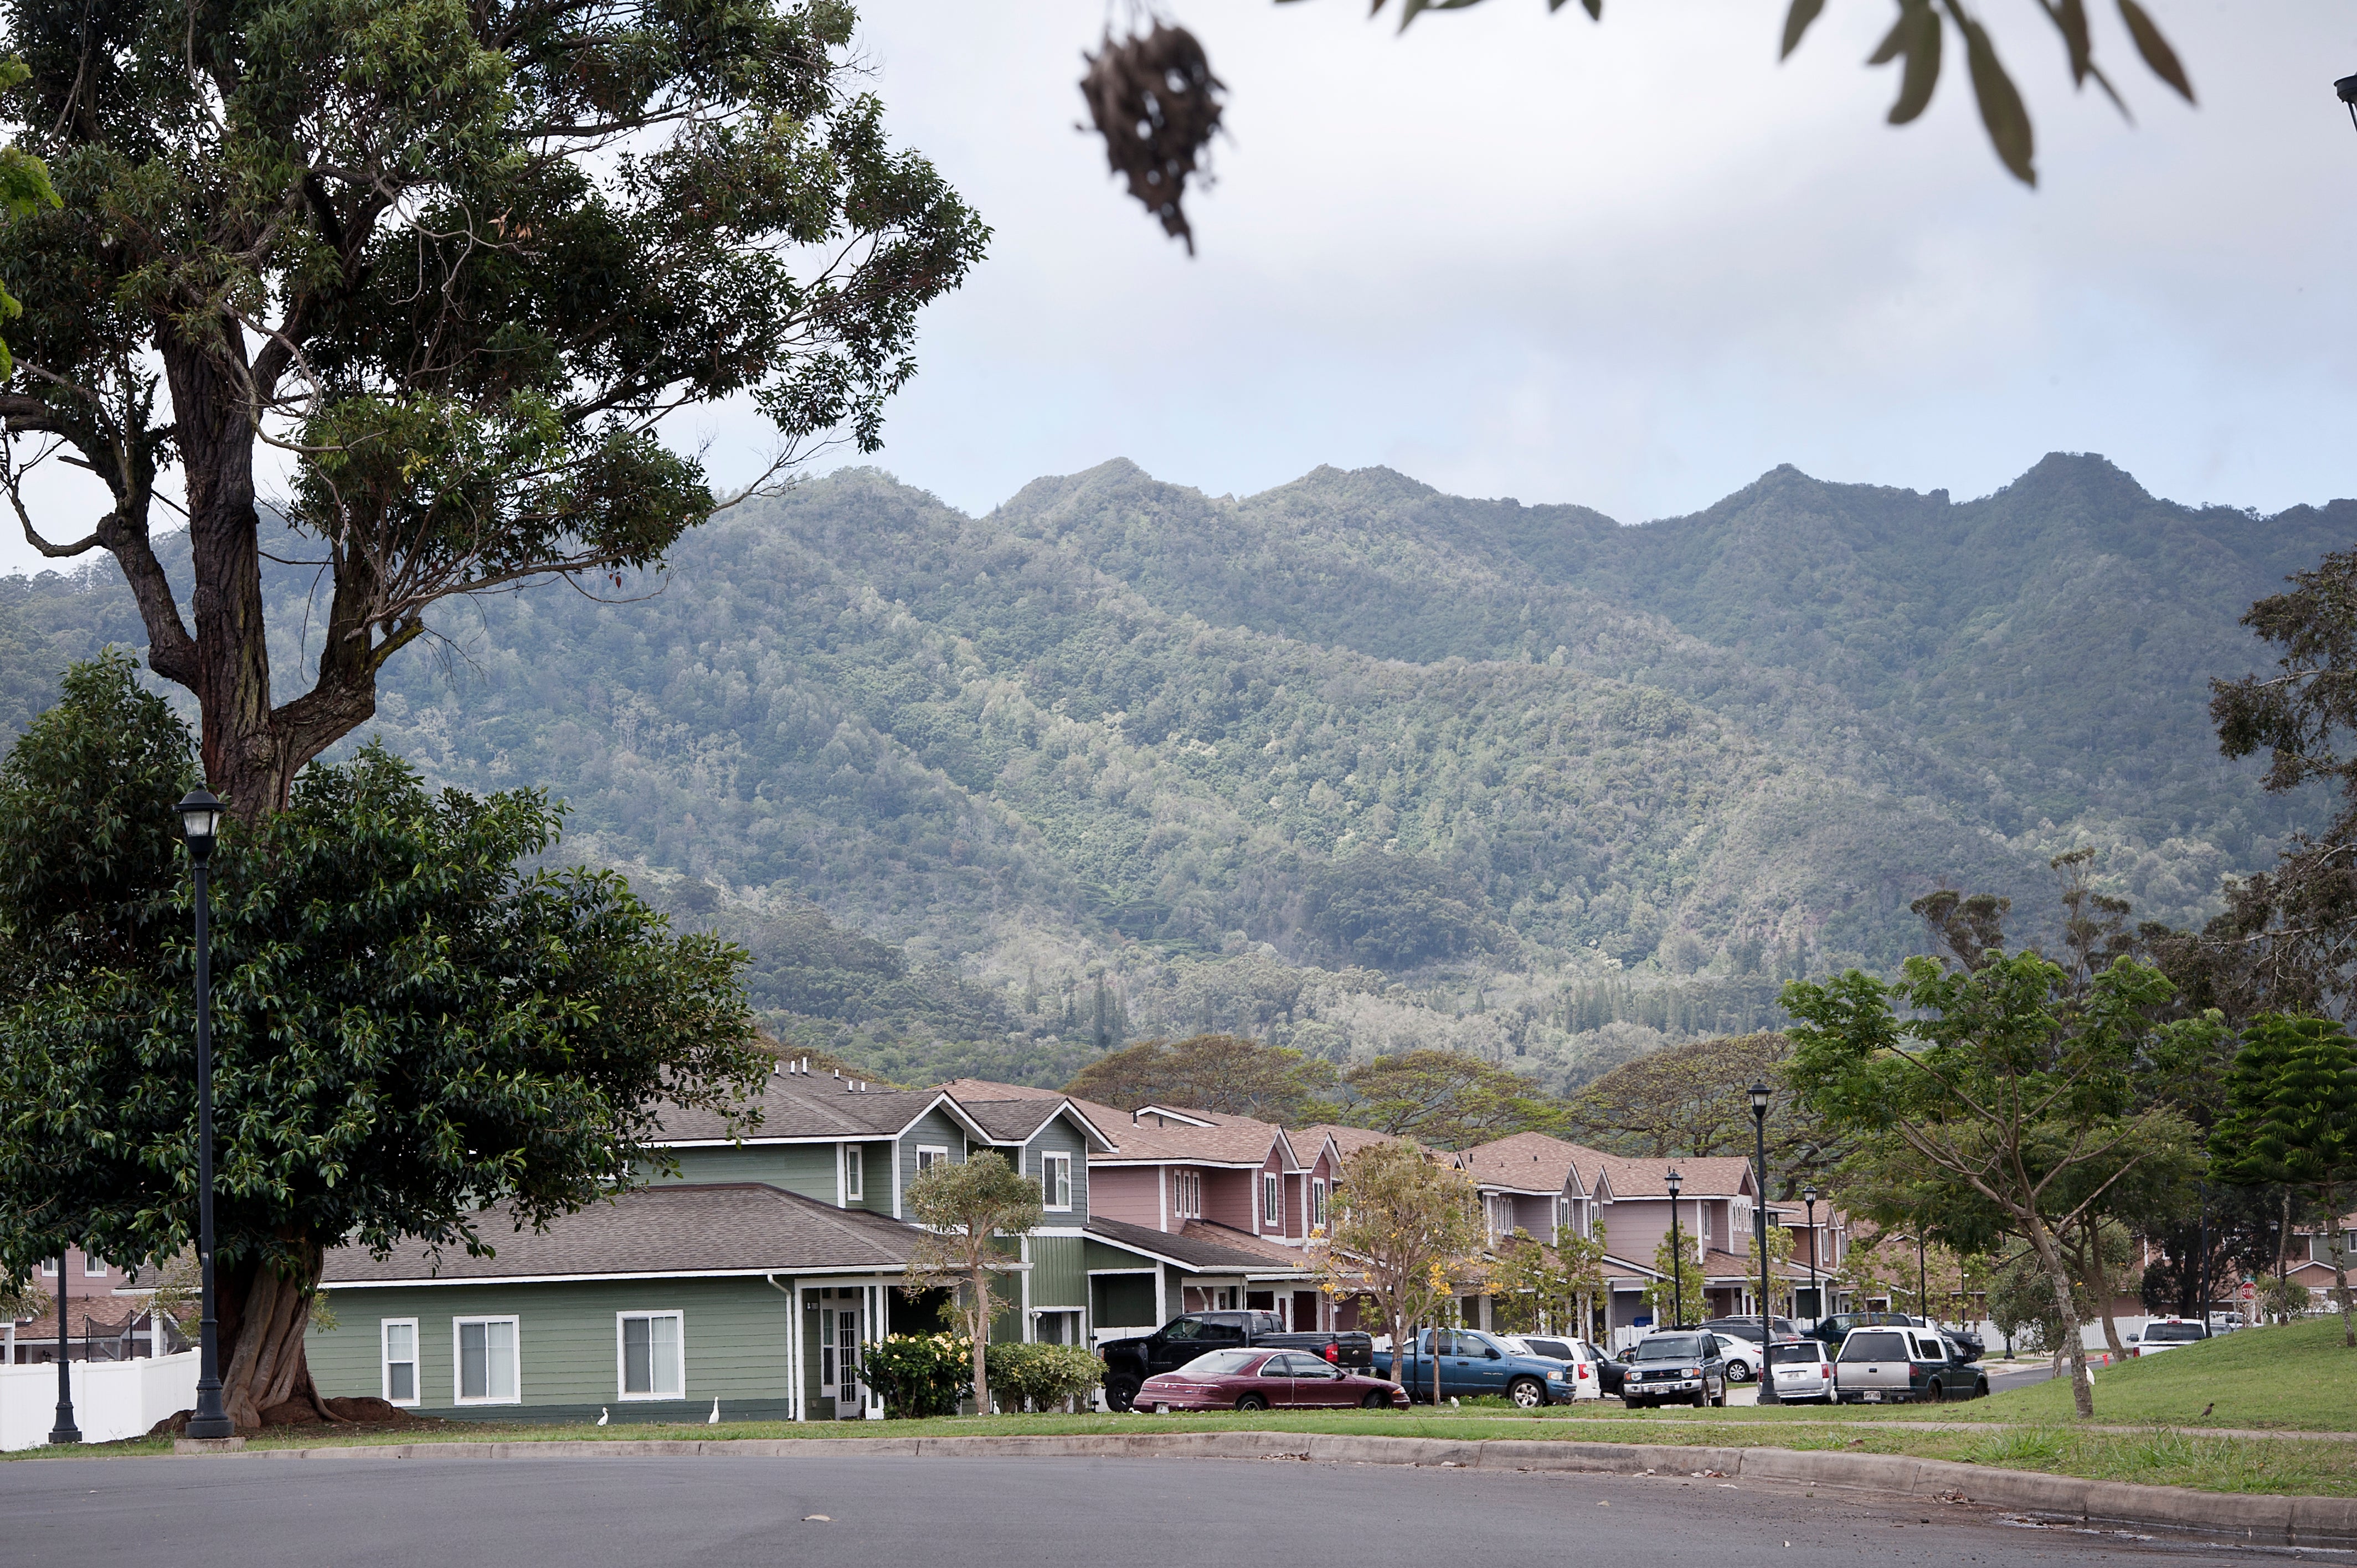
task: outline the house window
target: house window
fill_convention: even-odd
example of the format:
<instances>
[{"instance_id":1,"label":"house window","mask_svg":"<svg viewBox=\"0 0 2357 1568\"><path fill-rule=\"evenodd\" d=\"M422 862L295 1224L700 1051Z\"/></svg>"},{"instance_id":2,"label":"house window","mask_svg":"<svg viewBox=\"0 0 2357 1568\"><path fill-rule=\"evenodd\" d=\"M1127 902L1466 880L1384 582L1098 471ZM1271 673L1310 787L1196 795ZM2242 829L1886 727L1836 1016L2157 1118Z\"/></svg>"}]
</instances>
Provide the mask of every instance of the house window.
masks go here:
<instances>
[{"instance_id":1,"label":"house window","mask_svg":"<svg viewBox=\"0 0 2357 1568\"><path fill-rule=\"evenodd\" d=\"M417 1356L418 1324L415 1318L381 1320L382 1351L382 1398L395 1405L416 1405L419 1402Z\"/></svg>"},{"instance_id":2,"label":"house window","mask_svg":"<svg viewBox=\"0 0 2357 1568\"><path fill-rule=\"evenodd\" d=\"M1042 1153L1041 1161L1043 1205L1048 1210L1069 1211L1072 1208L1071 1155L1067 1153Z\"/></svg>"},{"instance_id":3,"label":"house window","mask_svg":"<svg viewBox=\"0 0 2357 1568\"><path fill-rule=\"evenodd\" d=\"M47 1278L53 1278L58 1276L59 1268L58 1261L53 1260L43 1262L40 1266L40 1274Z\"/></svg>"},{"instance_id":4,"label":"house window","mask_svg":"<svg viewBox=\"0 0 2357 1568\"><path fill-rule=\"evenodd\" d=\"M454 1319L456 1348L456 1403L520 1402L518 1370L518 1318L510 1317Z\"/></svg>"},{"instance_id":5,"label":"house window","mask_svg":"<svg viewBox=\"0 0 2357 1568\"><path fill-rule=\"evenodd\" d=\"M1327 1225L1327 1185L1323 1179L1313 1179L1311 1186L1311 1222L1313 1227L1321 1230Z\"/></svg>"},{"instance_id":6,"label":"house window","mask_svg":"<svg viewBox=\"0 0 2357 1568\"><path fill-rule=\"evenodd\" d=\"M83 1273L86 1277L104 1277L108 1272L106 1263L102 1260L85 1254Z\"/></svg>"},{"instance_id":7,"label":"house window","mask_svg":"<svg viewBox=\"0 0 2357 1568\"><path fill-rule=\"evenodd\" d=\"M1710 1206L1706 1204L1698 1204L1699 1229L1703 1241L1707 1244L1712 1238Z\"/></svg>"},{"instance_id":8,"label":"house window","mask_svg":"<svg viewBox=\"0 0 2357 1568\"><path fill-rule=\"evenodd\" d=\"M1282 1228L1280 1187L1280 1177L1275 1173L1265 1172L1263 1189L1263 1220L1265 1228Z\"/></svg>"},{"instance_id":9,"label":"house window","mask_svg":"<svg viewBox=\"0 0 2357 1568\"><path fill-rule=\"evenodd\" d=\"M1191 1170L1178 1170L1173 1175L1173 1210L1180 1218L1200 1218L1201 1214L1201 1173Z\"/></svg>"},{"instance_id":10,"label":"house window","mask_svg":"<svg viewBox=\"0 0 2357 1568\"><path fill-rule=\"evenodd\" d=\"M619 1391L622 1400L679 1398L683 1393L683 1338L682 1313L674 1312L618 1313Z\"/></svg>"},{"instance_id":11,"label":"house window","mask_svg":"<svg viewBox=\"0 0 2357 1568\"><path fill-rule=\"evenodd\" d=\"M916 1166L918 1175L921 1175L937 1165L947 1163L947 1150L945 1146L919 1145L916 1150Z\"/></svg>"},{"instance_id":12,"label":"house window","mask_svg":"<svg viewBox=\"0 0 2357 1568\"><path fill-rule=\"evenodd\" d=\"M845 1202L861 1200L864 1197L864 1150L855 1145L845 1145L844 1150L844 1194Z\"/></svg>"}]
</instances>

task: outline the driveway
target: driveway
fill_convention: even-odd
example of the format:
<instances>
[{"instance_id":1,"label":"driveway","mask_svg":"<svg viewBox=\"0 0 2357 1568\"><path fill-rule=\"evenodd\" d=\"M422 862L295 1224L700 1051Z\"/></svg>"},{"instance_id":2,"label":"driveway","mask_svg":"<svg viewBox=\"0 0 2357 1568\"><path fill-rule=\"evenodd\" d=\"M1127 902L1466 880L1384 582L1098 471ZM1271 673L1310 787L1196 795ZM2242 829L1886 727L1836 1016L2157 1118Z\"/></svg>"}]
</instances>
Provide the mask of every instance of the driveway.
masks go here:
<instances>
[{"instance_id":1,"label":"driveway","mask_svg":"<svg viewBox=\"0 0 2357 1568\"><path fill-rule=\"evenodd\" d=\"M0 1463L0 1505L15 1563L168 1561L177 1568L332 1563L342 1568L497 1563L503 1568L739 1568L796 1563L1005 1564L1045 1568L1282 1563L1289 1568L1367 1568L1370 1563L1587 1562L1661 1568L1787 1568L1817 1563L2035 1568L2072 1563L2249 1563L2252 1553L2014 1525L1973 1507L1815 1498L1696 1477L1580 1477L1281 1461L831 1458L814 1440L809 1456L466 1460L38 1460Z\"/></svg>"}]
</instances>

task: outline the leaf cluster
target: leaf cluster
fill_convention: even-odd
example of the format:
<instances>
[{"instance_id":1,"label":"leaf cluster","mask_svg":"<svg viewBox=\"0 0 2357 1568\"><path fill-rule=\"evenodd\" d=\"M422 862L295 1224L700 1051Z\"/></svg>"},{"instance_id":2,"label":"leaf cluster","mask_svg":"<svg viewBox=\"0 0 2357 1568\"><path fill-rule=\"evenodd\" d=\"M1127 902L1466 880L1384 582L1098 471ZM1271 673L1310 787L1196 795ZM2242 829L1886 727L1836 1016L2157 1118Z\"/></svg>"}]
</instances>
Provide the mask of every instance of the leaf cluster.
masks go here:
<instances>
[{"instance_id":1,"label":"leaf cluster","mask_svg":"<svg viewBox=\"0 0 2357 1568\"><path fill-rule=\"evenodd\" d=\"M1063 1086L1066 1093L1133 1111L1147 1104L1201 1110L1291 1125L1330 1120L1337 1109L1320 1096L1339 1082L1333 1065L1293 1049L1271 1047L1229 1035L1210 1033L1174 1042L1149 1040L1099 1058Z\"/></svg>"}]
</instances>

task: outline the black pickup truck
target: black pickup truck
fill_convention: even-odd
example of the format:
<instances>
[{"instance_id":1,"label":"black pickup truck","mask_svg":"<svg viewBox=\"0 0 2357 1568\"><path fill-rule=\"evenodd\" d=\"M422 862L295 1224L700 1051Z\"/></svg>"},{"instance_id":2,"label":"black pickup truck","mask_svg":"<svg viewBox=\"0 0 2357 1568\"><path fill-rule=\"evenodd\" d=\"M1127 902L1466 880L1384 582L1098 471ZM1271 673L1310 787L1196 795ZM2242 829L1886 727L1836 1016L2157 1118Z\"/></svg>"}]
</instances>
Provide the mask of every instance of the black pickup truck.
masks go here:
<instances>
[{"instance_id":1,"label":"black pickup truck","mask_svg":"<svg viewBox=\"0 0 2357 1568\"><path fill-rule=\"evenodd\" d=\"M1361 1332L1288 1332L1278 1315L1263 1312L1213 1311L1190 1314L1176 1318L1151 1335L1103 1343L1099 1352L1106 1366L1105 1394L1108 1405L1115 1412L1127 1412L1145 1379L1179 1368L1205 1354L1232 1348L1283 1348L1310 1352L1339 1367L1365 1372L1373 1363L1372 1337Z\"/></svg>"}]
</instances>

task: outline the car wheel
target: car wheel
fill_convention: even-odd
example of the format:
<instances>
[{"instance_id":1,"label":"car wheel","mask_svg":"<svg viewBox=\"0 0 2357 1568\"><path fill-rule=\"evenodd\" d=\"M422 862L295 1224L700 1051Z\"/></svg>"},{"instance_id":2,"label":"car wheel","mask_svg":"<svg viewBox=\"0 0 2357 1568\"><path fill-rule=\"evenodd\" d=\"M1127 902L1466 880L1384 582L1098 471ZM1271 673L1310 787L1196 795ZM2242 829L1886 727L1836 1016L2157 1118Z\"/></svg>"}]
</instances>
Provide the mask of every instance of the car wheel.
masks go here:
<instances>
[{"instance_id":1,"label":"car wheel","mask_svg":"<svg viewBox=\"0 0 2357 1568\"><path fill-rule=\"evenodd\" d=\"M1361 1408L1372 1410L1383 1410L1392 1408L1392 1400L1384 1391L1378 1390L1370 1391L1360 1401Z\"/></svg>"},{"instance_id":2,"label":"car wheel","mask_svg":"<svg viewBox=\"0 0 2357 1568\"><path fill-rule=\"evenodd\" d=\"M1750 1380L1751 1373L1749 1364L1739 1360L1727 1363L1727 1375L1730 1380L1738 1382L1747 1382Z\"/></svg>"},{"instance_id":3,"label":"car wheel","mask_svg":"<svg viewBox=\"0 0 2357 1568\"><path fill-rule=\"evenodd\" d=\"M1707 1408L1710 1402L1710 1398L1706 1387L1696 1391L1692 1400L1692 1403L1695 1408Z\"/></svg>"},{"instance_id":4,"label":"car wheel","mask_svg":"<svg viewBox=\"0 0 2357 1568\"><path fill-rule=\"evenodd\" d=\"M1944 1397L1944 1392L1942 1385L1936 1379L1927 1385L1922 1397L1925 1402L1942 1402Z\"/></svg>"},{"instance_id":5,"label":"car wheel","mask_svg":"<svg viewBox=\"0 0 2357 1568\"><path fill-rule=\"evenodd\" d=\"M1640 1400L1623 1396L1624 1408L1632 1411L1646 1408L1645 1402Z\"/></svg>"},{"instance_id":6,"label":"car wheel","mask_svg":"<svg viewBox=\"0 0 2357 1568\"><path fill-rule=\"evenodd\" d=\"M1984 1398L1988 1397L1990 1391L1987 1381L1985 1378L1976 1381L1972 1397L1976 1398Z\"/></svg>"},{"instance_id":7,"label":"car wheel","mask_svg":"<svg viewBox=\"0 0 2357 1568\"><path fill-rule=\"evenodd\" d=\"M1122 1378L1110 1380L1106 1386L1105 1394L1109 1409L1117 1413L1125 1413L1132 1411L1141 1385L1136 1380Z\"/></svg>"},{"instance_id":8,"label":"car wheel","mask_svg":"<svg viewBox=\"0 0 2357 1568\"><path fill-rule=\"evenodd\" d=\"M1261 1412L1268 1409L1268 1402L1265 1397L1257 1393L1246 1393L1238 1399L1235 1407L1239 1412Z\"/></svg>"},{"instance_id":9,"label":"car wheel","mask_svg":"<svg viewBox=\"0 0 2357 1568\"><path fill-rule=\"evenodd\" d=\"M1517 1407L1524 1409L1536 1408L1547 1402L1544 1386L1534 1378L1520 1377L1512 1380L1507 1389L1508 1396Z\"/></svg>"}]
</instances>

